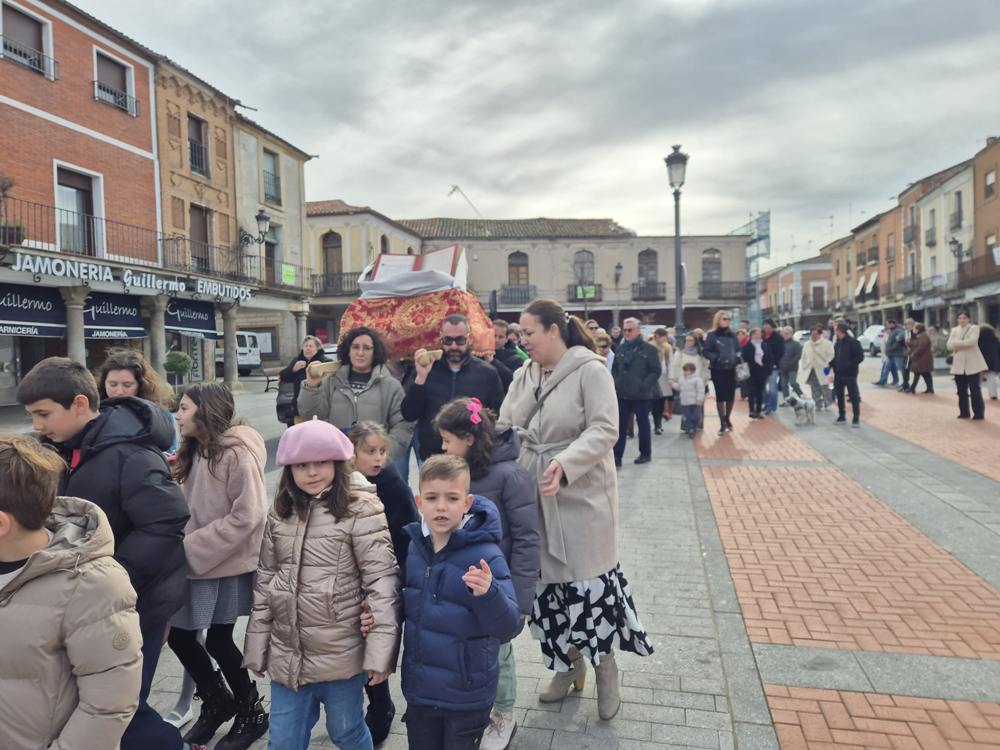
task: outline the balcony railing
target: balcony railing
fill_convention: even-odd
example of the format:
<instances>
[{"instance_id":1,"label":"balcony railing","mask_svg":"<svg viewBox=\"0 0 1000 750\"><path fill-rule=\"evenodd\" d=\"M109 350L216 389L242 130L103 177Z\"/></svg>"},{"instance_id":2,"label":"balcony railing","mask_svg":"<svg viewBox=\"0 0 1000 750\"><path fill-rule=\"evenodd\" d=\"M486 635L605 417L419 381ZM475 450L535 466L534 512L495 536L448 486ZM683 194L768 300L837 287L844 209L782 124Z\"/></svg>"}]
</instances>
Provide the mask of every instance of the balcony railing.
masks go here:
<instances>
[{"instance_id":1,"label":"balcony railing","mask_svg":"<svg viewBox=\"0 0 1000 750\"><path fill-rule=\"evenodd\" d=\"M906 244L912 243L916 241L917 233L917 228L915 224L910 224L912 225L905 226L903 230L903 243Z\"/></svg>"},{"instance_id":2,"label":"balcony railing","mask_svg":"<svg viewBox=\"0 0 1000 750\"><path fill-rule=\"evenodd\" d=\"M1000 281L1000 264L996 264L992 250L961 263L958 270L960 288L967 288L990 282Z\"/></svg>"},{"instance_id":3,"label":"balcony railing","mask_svg":"<svg viewBox=\"0 0 1000 750\"><path fill-rule=\"evenodd\" d=\"M744 300L750 295L750 282L740 281L703 281L699 283L699 299L728 300Z\"/></svg>"},{"instance_id":4,"label":"balcony railing","mask_svg":"<svg viewBox=\"0 0 1000 750\"><path fill-rule=\"evenodd\" d=\"M264 192L265 200L277 205L281 205L281 185L280 176L271 172L264 170L263 175Z\"/></svg>"},{"instance_id":5,"label":"balcony railing","mask_svg":"<svg viewBox=\"0 0 1000 750\"><path fill-rule=\"evenodd\" d=\"M500 305L526 305L533 300L538 297L536 285L502 285L500 290L499 301Z\"/></svg>"},{"instance_id":6,"label":"balcony railing","mask_svg":"<svg viewBox=\"0 0 1000 750\"><path fill-rule=\"evenodd\" d=\"M856 267L859 268L863 267L866 263L867 255L865 251L857 252L856 259Z\"/></svg>"},{"instance_id":7,"label":"balcony railing","mask_svg":"<svg viewBox=\"0 0 1000 750\"><path fill-rule=\"evenodd\" d=\"M950 213L949 222L950 229L955 230L961 228L963 223L963 214L961 210Z\"/></svg>"},{"instance_id":8,"label":"balcony railing","mask_svg":"<svg viewBox=\"0 0 1000 750\"><path fill-rule=\"evenodd\" d=\"M921 279L919 275L908 275L900 278L896 286L896 292L903 294L909 294L918 291L921 287Z\"/></svg>"},{"instance_id":9,"label":"balcony railing","mask_svg":"<svg viewBox=\"0 0 1000 750\"><path fill-rule=\"evenodd\" d=\"M936 227L931 227L925 230L925 244L928 246L935 246L937 243L936 231Z\"/></svg>"},{"instance_id":10,"label":"balcony railing","mask_svg":"<svg viewBox=\"0 0 1000 750\"><path fill-rule=\"evenodd\" d=\"M28 68L43 75L50 80L58 80L58 61L46 55L39 51L26 46L8 37L0 36L2 43L2 57L10 61Z\"/></svg>"},{"instance_id":11,"label":"balcony railing","mask_svg":"<svg viewBox=\"0 0 1000 750\"><path fill-rule=\"evenodd\" d=\"M640 282L631 284L632 298L635 301L649 301L666 300L667 296L667 286L665 282Z\"/></svg>"},{"instance_id":12,"label":"balcony railing","mask_svg":"<svg viewBox=\"0 0 1000 750\"><path fill-rule=\"evenodd\" d=\"M877 264L879 259L879 249L876 245L869 248L868 255L868 265Z\"/></svg>"},{"instance_id":13,"label":"balcony railing","mask_svg":"<svg viewBox=\"0 0 1000 750\"><path fill-rule=\"evenodd\" d=\"M260 278L259 258L255 255L245 255L239 249L194 241L182 236L171 236L153 230L23 200L8 197L0 203L0 245L18 246L30 249L63 252L93 257L107 257L149 265L157 265L161 255L163 268L184 274L193 272L248 284L256 285Z\"/></svg>"},{"instance_id":14,"label":"balcony railing","mask_svg":"<svg viewBox=\"0 0 1000 750\"><path fill-rule=\"evenodd\" d=\"M827 301L825 296L817 299L815 299L810 295L806 294L801 297L801 312L806 313L824 311L827 309Z\"/></svg>"},{"instance_id":15,"label":"balcony railing","mask_svg":"<svg viewBox=\"0 0 1000 750\"><path fill-rule=\"evenodd\" d=\"M353 296L359 293L358 279L360 274L356 272L343 273L313 274L312 279L313 294L320 296Z\"/></svg>"},{"instance_id":16,"label":"balcony railing","mask_svg":"<svg viewBox=\"0 0 1000 750\"><path fill-rule=\"evenodd\" d=\"M206 177L210 177L210 170L208 146L202 143L189 138L189 147L190 165L191 171L202 175Z\"/></svg>"},{"instance_id":17,"label":"balcony railing","mask_svg":"<svg viewBox=\"0 0 1000 750\"><path fill-rule=\"evenodd\" d=\"M921 281L920 290L923 293L942 293L956 290L958 287L958 272L951 272L946 274L939 274L928 277L924 277Z\"/></svg>"},{"instance_id":18,"label":"balcony railing","mask_svg":"<svg viewBox=\"0 0 1000 750\"><path fill-rule=\"evenodd\" d=\"M94 99L109 104L126 112L134 117L139 117L139 101L134 97L129 95L125 92L120 91L95 80L93 82Z\"/></svg>"},{"instance_id":19,"label":"balcony railing","mask_svg":"<svg viewBox=\"0 0 1000 750\"><path fill-rule=\"evenodd\" d=\"M269 286L284 289L304 290L311 288L312 282L309 272L303 266L265 257L263 261L264 274L262 280Z\"/></svg>"},{"instance_id":20,"label":"balcony railing","mask_svg":"<svg viewBox=\"0 0 1000 750\"><path fill-rule=\"evenodd\" d=\"M567 288L567 301L572 302L581 302L585 301L592 302L600 302L603 298L603 286L600 284L570 284Z\"/></svg>"}]
</instances>

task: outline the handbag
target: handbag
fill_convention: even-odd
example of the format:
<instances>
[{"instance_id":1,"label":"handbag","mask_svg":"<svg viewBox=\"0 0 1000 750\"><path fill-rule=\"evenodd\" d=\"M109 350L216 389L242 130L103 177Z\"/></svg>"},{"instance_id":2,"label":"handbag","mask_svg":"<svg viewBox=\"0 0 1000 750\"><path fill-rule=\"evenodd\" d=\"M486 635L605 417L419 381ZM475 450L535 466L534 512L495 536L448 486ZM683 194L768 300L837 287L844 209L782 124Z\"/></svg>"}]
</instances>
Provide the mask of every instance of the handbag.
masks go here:
<instances>
[{"instance_id":1,"label":"handbag","mask_svg":"<svg viewBox=\"0 0 1000 750\"><path fill-rule=\"evenodd\" d=\"M295 393L295 382L279 382L276 398L276 415L279 422L286 424L294 419L297 414L297 407Z\"/></svg>"},{"instance_id":2,"label":"handbag","mask_svg":"<svg viewBox=\"0 0 1000 750\"><path fill-rule=\"evenodd\" d=\"M735 378L737 382L742 382L748 380L750 377L750 369L749 364L741 360L737 364L735 370Z\"/></svg>"}]
</instances>

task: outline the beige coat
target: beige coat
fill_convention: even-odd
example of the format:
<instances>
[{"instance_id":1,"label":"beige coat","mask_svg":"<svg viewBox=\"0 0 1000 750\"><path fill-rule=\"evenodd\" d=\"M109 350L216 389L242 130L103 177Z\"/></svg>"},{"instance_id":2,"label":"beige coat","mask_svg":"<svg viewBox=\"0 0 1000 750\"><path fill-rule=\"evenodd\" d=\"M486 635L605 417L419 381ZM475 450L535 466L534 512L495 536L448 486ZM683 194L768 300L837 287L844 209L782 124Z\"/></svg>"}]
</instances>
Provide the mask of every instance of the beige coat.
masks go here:
<instances>
[{"instance_id":1,"label":"beige coat","mask_svg":"<svg viewBox=\"0 0 1000 750\"><path fill-rule=\"evenodd\" d=\"M256 570L269 504L264 476L266 450L262 436L252 427L240 425L230 428L222 437L223 445L232 446L223 453L214 469L210 470L208 461L199 456L195 458L188 478L181 486L188 503L191 516L185 529L184 547L189 567L189 579L213 579L238 575Z\"/></svg>"},{"instance_id":2,"label":"beige coat","mask_svg":"<svg viewBox=\"0 0 1000 750\"><path fill-rule=\"evenodd\" d=\"M690 362L694 364L696 369L694 374L702 379L706 385L711 381L710 364L707 358L698 354L693 355L685 353L682 349L675 349L670 366L670 373L668 377L678 385L684 376L683 369L684 364Z\"/></svg>"},{"instance_id":3,"label":"beige coat","mask_svg":"<svg viewBox=\"0 0 1000 750\"><path fill-rule=\"evenodd\" d=\"M306 684L348 679L364 671L388 672L395 668L399 644L401 611L400 578L383 509L373 487L358 472L353 475L349 513L339 521L315 500L304 520L294 514L285 520L270 512L262 545L254 595L254 604L246 634L244 665L252 670L268 672L273 680L293 690ZM376 622L366 639L359 630L363 602L367 602Z\"/></svg>"},{"instance_id":4,"label":"beige coat","mask_svg":"<svg viewBox=\"0 0 1000 750\"><path fill-rule=\"evenodd\" d=\"M978 346L979 332L979 325L970 324L964 328L956 325L951 330L947 342L947 349L953 354L953 361L950 372L954 375L972 375L981 373L988 369L986 362Z\"/></svg>"},{"instance_id":5,"label":"beige coat","mask_svg":"<svg viewBox=\"0 0 1000 750\"><path fill-rule=\"evenodd\" d=\"M499 422L514 426L521 439L520 464L539 481L551 460L556 459L564 470L563 488L555 496L539 497L542 541L540 557L542 583L564 583L590 579L613 570L619 561L617 544L618 508L617 481L612 450L618 438L618 408L614 383L604 360L584 347L571 347L557 365L541 393L546 399L528 424L527 417L535 403L541 370L537 363L531 361L518 369L500 411Z\"/></svg>"},{"instance_id":6,"label":"beige coat","mask_svg":"<svg viewBox=\"0 0 1000 750\"><path fill-rule=\"evenodd\" d=\"M807 340L802 343L802 354L799 362L798 379L799 384L805 384L808 380L811 373L815 373L818 381L821 385L827 383L827 377L822 370L829 367L834 355L834 344L823 336L817 341Z\"/></svg>"},{"instance_id":7,"label":"beige coat","mask_svg":"<svg viewBox=\"0 0 1000 750\"><path fill-rule=\"evenodd\" d=\"M95 504L76 498L60 497L45 526L54 534L47 548L33 554L17 576L0 589L0 745L5 750L106 750L116 747L137 706L141 677L141 638L135 606L136 596L126 572L113 558L114 540L107 517Z\"/></svg>"}]
</instances>

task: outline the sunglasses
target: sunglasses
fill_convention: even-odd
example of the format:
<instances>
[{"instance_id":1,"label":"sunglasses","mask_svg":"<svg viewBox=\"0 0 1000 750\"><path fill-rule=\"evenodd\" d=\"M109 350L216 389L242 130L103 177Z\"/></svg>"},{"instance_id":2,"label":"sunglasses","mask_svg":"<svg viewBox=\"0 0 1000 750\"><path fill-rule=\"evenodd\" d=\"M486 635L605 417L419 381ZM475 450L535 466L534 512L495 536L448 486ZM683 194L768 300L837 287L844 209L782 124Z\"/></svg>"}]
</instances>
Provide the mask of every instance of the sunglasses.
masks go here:
<instances>
[{"instance_id":1,"label":"sunglasses","mask_svg":"<svg viewBox=\"0 0 1000 750\"><path fill-rule=\"evenodd\" d=\"M467 336L442 336L441 341L443 345L448 346L455 345L462 346L466 344L468 339Z\"/></svg>"}]
</instances>

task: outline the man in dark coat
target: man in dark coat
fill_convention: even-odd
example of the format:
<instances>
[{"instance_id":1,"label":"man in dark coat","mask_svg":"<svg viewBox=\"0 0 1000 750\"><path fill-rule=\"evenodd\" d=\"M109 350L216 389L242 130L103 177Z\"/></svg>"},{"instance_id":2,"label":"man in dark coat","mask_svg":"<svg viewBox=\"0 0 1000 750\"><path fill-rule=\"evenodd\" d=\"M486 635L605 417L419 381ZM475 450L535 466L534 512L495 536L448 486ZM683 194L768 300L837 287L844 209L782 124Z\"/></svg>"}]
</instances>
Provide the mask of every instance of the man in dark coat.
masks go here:
<instances>
[{"instance_id":1,"label":"man in dark coat","mask_svg":"<svg viewBox=\"0 0 1000 750\"><path fill-rule=\"evenodd\" d=\"M763 340L769 351L772 363L771 369L768 374L766 407L763 413L767 414L775 412L778 408L780 387L780 363L784 357L785 342L772 319L767 319L763 325Z\"/></svg>"},{"instance_id":2,"label":"man in dark coat","mask_svg":"<svg viewBox=\"0 0 1000 750\"><path fill-rule=\"evenodd\" d=\"M528 359L528 355L520 349L516 342L511 340L509 324L501 319L495 319L493 323L495 346L495 360L499 360L512 373L518 369ZM503 378L503 372L500 377Z\"/></svg>"},{"instance_id":3,"label":"man in dark coat","mask_svg":"<svg viewBox=\"0 0 1000 750\"><path fill-rule=\"evenodd\" d=\"M986 379L990 400L998 400L998 384L1000 369L1000 344L995 329L990 325L983 323L980 327L980 333L978 341L979 348L987 365Z\"/></svg>"},{"instance_id":4,"label":"man in dark coat","mask_svg":"<svg viewBox=\"0 0 1000 750\"><path fill-rule=\"evenodd\" d=\"M34 429L58 450L68 465L60 484L59 495L88 499L104 510L116 539L114 559L124 567L138 596L137 605L143 642L143 666L138 708L121 741L122 750L151 747L178 750L182 747L179 731L167 723L146 703L170 617L180 608L186 591L187 568L183 540L189 513L185 498L173 479L163 454L174 442L174 428L163 408L134 397L110 399L99 405L97 383L84 366L68 358L54 357L40 361L21 382L16 396L31 416Z\"/></svg>"},{"instance_id":5,"label":"man in dark coat","mask_svg":"<svg viewBox=\"0 0 1000 750\"><path fill-rule=\"evenodd\" d=\"M415 364L416 376L401 404L402 415L405 420L417 422L420 458L424 460L441 452L441 440L434 426L434 420L442 405L460 396L476 396L485 407L498 413L505 394L501 378L494 367L471 354L469 335L470 328L468 319L461 315L451 315L443 321L441 329L441 345L445 353L439 361L428 365ZM415 354L415 359L425 350L419 350Z\"/></svg>"},{"instance_id":6,"label":"man in dark coat","mask_svg":"<svg viewBox=\"0 0 1000 750\"><path fill-rule=\"evenodd\" d=\"M838 323L836 329L834 351L834 358L830 364L834 374L834 384L839 414L836 424L846 424L845 395L845 388L851 402L853 415L852 427L860 427L860 394L857 381L859 365L864 361L864 352L858 340L850 335L847 323Z\"/></svg>"},{"instance_id":7,"label":"man in dark coat","mask_svg":"<svg viewBox=\"0 0 1000 750\"><path fill-rule=\"evenodd\" d=\"M639 436L639 455L634 463L641 464L651 462L651 432L650 417L655 390L661 371L660 359L656 348L642 339L639 320L630 317L623 322L623 339L617 350L611 371L615 382L619 408L619 438L614 448L616 466L621 466L627 438L628 423L634 413Z\"/></svg>"}]
</instances>

